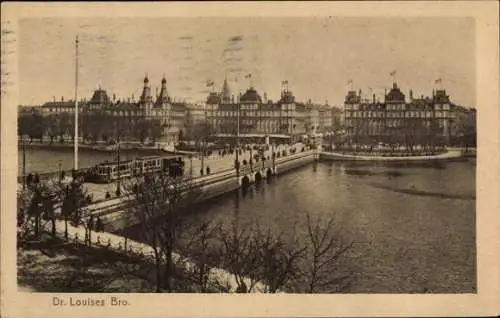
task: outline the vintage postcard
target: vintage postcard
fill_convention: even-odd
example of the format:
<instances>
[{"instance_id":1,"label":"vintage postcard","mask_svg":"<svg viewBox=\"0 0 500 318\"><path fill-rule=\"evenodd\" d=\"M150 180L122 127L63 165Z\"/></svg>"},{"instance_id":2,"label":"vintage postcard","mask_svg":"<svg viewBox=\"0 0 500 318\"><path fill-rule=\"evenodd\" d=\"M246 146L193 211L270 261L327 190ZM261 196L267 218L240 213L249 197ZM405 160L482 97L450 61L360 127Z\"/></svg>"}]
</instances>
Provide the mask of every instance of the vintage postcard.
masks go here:
<instances>
[{"instance_id":1,"label":"vintage postcard","mask_svg":"<svg viewBox=\"0 0 500 318\"><path fill-rule=\"evenodd\" d=\"M499 279L499 151L498 4L494 2L367 2L339 2L77 3L2 3L2 98L1 187L2 317L96 317L417 316L498 315Z\"/></svg>"}]
</instances>

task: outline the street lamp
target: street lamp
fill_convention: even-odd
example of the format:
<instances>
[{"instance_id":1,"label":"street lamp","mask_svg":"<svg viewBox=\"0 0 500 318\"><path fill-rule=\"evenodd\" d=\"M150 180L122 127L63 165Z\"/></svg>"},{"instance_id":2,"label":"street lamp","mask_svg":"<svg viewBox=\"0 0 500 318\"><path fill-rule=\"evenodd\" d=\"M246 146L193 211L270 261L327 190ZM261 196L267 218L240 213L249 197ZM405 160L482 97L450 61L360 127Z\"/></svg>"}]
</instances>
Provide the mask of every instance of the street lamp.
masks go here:
<instances>
[{"instance_id":1,"label":"street lamp","mask_svg":"<svg viewBox=\"0 0 500 318\"><path fill-rule=\"evenodd\" d=\"M61 165L61 160L59 160L58 165L59 180L62 180Z\"/></svg>"},{"instance_id":2,"label":"street lamp","mask_svg":"<svg viewBox=\"0 0 500 318\"><path fill-rule=\"evenodd\" d=\"M117 135L116 133L117 139L116 137L117 145L117 184L116 195L119 196L121 195L121 187L120 180L121 176L120 172L120 140L119 121L119 115L117 115L117 119L116 123L117 129Z\"/></svg>"},{"instance_id":3,"label":"street lamp","mask_svg":"<svg viewBox=\"0 0 500 318\"><path fill-rule=\"evenodd\" d=\"M26 147L25 142L23 136L21 136L22 149L23 159L23 189L27 188L26 187Z\"/></svg>"}]
</instances>

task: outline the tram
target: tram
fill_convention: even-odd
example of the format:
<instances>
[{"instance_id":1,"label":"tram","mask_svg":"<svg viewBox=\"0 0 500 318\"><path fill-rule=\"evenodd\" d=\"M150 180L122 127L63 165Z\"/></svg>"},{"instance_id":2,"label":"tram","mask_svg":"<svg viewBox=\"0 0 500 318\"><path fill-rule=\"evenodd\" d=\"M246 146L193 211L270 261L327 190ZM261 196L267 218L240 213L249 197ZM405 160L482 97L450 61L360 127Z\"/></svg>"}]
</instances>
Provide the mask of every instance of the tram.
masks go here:
<instances>
[{"instance_id":1,"label":"tram","mask_svg":"<svg viewBox=\"0 0 500 318\"><path fill-rule=\"evenodd\" d=\"M140 157L133 160L120 161L119 165L117 161L101 163L89 169L85 178L87 182L102 183L109 183L115 181L120 178L126 178L146 174L166 172L172 177L182 176L184 172L184 166L185 164L181 156L150 156L148 157Z\"/></svg>"}]
</instances>

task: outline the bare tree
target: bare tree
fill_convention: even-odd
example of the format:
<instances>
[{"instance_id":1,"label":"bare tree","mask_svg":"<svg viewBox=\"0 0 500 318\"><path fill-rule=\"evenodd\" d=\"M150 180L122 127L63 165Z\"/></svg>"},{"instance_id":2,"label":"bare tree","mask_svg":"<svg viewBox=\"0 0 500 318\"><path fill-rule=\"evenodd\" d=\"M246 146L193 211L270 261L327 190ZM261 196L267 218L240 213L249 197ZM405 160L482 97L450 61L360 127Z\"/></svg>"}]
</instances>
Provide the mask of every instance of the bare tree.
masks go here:
<instances>
[{"instance_id":1,"label":"bare tree","mask_svg":"<svg viewBox=\"0 0 500 318\"><path fill-rule=\"evenodd\" d=\"M132 178L125 186L128 190L129 205L128 209L132 218L139 224L143 238L153 249L156 277L156 291L160 292L164 286L167 291L171 291L173 287L172 280L175 274L174 250L182 232L186 215L183 210L186 205L196 202L199 191L188 177L179 176L173 177L166 173L149 174Z\"/></svg>"},{"instance_id":2,"label":"bare tree","mask_svg":"<svg viewBox=\"0 0 500 318\"><path fill-rule=\"evenodd\" d=\"M297 241L290 243L284 242L283 233L275 235L269 226L265 231L257 230L254 238L258 253L261 258L261 274L262 280L265 284L265 291L269 293L275 293L285 288L290 281L298 279L301 275L300 262L306 254L307 247L302 245Z\"/></svg>"},{"instance_id":3,"label":"bare tree","mask_svg":"<svg viewBox=\"0 0 500 318\"><path fill-rule=\"evenodd\" d=\"M215 266L219 257L216 253L216 242L221 230L220 224L213 225L208 221L203 221L200 225L196 226L193 232L189 233L190 237L189 242L182 248L181 253L187 256L186 261L190 263L190 264L184 267L188 269L188 275L200 288L200 292L207 292L209 289L209 285L211 282L211 276L212 270Z\"/></svg>"},{"instance_id":4,"label":"bare tree","mask_svg":"<svg viewBox=\"0 0 500 318\"><path fill-rule=\"evenodd\" d=\"M237 286L236 293L251 293L261 277L259 269L262 265L262 258L257 252L258 246L256 245L252 235L248 230L238 228L237 224L234 221L229 231L221 231L220 238L221 243L219 254L223 256L221 262L223 267L230 271L234 276Z\"/></svg>"},{"instance_id":5,"label":"bare tree","mask_svg":"<svg viewBox=\"0 0 500 318\"><path fill-rule=\"evenodd\" d=\"M128 188L126 192L132 201L128 208L132 218L135 218L140 225L142 237L147 244L152 247L155 267L156 283L156 292L161 292L161 268L162 260L161 251L160 224L158 221L162 215L165 207L166 199L160 183L152 177L147 175L135 178L130 182L125 183L125 188Z\"/></svg>"},{"instance_id":6,"label":"bare tree","mask_svg":"<svg viewBox=\"0 0 500 318\"><path fill-rule=\"evenodd\" d=\"M307 278L307 292L312 293L327 290L335 292L342 291L348 288L354 276L354 272L350 271L341 270L340 266L348 267L346 263L340 258L350 251L356 242L351 242L347 244L343 244L339 236L334 235L334 218L330 218L326 223L320 218L313 221L308 213L307 217L308 250L309 256L307 262L308 264L305 277Z\"/></svg>"}]
</instances>

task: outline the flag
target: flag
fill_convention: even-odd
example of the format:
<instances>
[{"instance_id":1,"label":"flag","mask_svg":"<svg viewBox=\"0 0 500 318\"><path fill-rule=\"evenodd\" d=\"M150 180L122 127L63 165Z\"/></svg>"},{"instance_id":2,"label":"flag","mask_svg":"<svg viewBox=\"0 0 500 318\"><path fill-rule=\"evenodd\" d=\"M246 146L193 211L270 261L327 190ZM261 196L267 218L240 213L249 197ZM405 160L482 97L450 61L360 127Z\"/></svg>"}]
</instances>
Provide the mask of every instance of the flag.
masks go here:
<instances>
[{"instance_id":1,"label":"flag","mask_svg":"<svg viewBox=\"0 0 500 318\"><path fill-rule=\"evenodd\" d=\"M251 78L252 76L252 74L250 73L246 75L245 74L245 78Z\"/></svg>"},{"instance_id":2,"label":"flag","mask_svg":"<svg viewBox=\"0 0 500 318\"><path fill-rule=\"evenodd\" d=\"M391 72L390 75L391 76L397 75L396 74L396 70L395 70Z\"/></svg>"},{"instance_id":3,"label":"flag","mask_svg":"<svg viewBox=\"0 0 500 318\"><path fill-rule=\"evenodd\" d=\"M439 78L435 80L435 84L441 83L443 81L441 80L443 79Z\"/></svg>"},{"instance_id":4,"label":"flag","mask_svg":"<svg viewBox=\"0 0 500 318\"><path fill-rule=\"evenodd\" d=\"M282 80L282 85L288 85L288 80L284 80L283 82Z\"/></svg>"},{"instance_id":5,"label":"flag","mask_svg":"<svg viewBox=\"0 0 500 318\"><path fill-rule=\"evenodd\" d=\"M352 80L348 80L348 84L352 84L354 82Z\"/></svg>"},{"instance_id":6,"label":"flag","mask_svg":"<svg viewBox=\"0 0 500 318\"><path fill-rule=\"evenodd\" d=\"M208 87L210 87L214 85L215 83L211 80L207 80L206 85Z\"/></svg>"}]
</instances>

